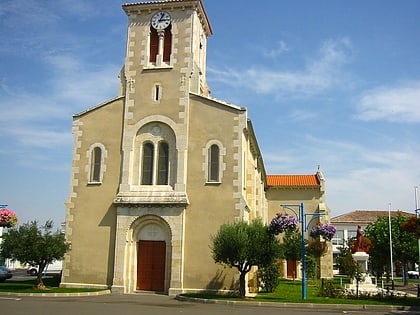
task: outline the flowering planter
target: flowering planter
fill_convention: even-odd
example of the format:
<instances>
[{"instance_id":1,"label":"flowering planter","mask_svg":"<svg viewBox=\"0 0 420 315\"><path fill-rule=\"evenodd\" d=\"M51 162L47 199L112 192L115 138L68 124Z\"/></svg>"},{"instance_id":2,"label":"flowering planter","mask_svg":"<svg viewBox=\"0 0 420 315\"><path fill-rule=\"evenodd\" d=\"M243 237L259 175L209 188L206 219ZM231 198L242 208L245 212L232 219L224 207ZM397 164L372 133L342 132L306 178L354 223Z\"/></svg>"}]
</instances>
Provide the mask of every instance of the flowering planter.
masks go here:
<instances>
[{"instance_id":1,"label":"flowering planter","mask_svg":"<svg viewBox=\"0 0 420 315\"><path fill-rule=\"evenodd\" d=\"M312 228L310 232L310 236L313 238L322 237L327 241L331 241L334 236L336 232L336 228L334 226L330 225L317 224Z\"/></svg>"},{"instance_id":2,"label":"flowering planter","mask_svg":"<svg viewBox=\"0 0 420 315\"><path fill-rule=\"evenodd\" d=\"M420 218L415 217L417 216L412 216L403 223L402 224L401 226L403 230L414 235L415 238L420 238Z\"/></svg>"},{"instance_id":3,"label":"flowering planter","mask_svg":"<svg viewBox=\"0 0 420 315\"><path fill-rule=\"evenodd\" d=\"M17 218L16 214L12 211L8 209L2 208L4 209L0 209L0 227L4 227L8 228L13 227L17 224Z\"/></svg>"},{"instance_id":4,"label":"flowering planter","mask_svg":"<svg viewBox=\"0 0 420 315\"><path fill-rule=\"evenodd\" d=\"M272 220L269 227L269 231L274 234L277 235L284 232L288 231L292 231L296 229L298 224L298 221L292 216L285 214L277 213L275 217Z\"/></svg>"}]
</instances>

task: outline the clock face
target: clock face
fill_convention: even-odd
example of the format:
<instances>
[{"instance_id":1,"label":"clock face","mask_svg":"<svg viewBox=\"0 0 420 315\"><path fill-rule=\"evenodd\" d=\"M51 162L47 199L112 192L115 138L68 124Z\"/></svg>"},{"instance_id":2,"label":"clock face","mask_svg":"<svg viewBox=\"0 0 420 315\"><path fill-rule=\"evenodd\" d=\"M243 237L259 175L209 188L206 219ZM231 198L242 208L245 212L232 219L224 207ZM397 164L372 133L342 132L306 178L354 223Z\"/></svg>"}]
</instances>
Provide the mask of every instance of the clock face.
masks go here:
<instances>
[{"instance_id":1,"label":"clock face","mask_svg":"<svg viewBox=\"0 0 420 315\"><path fill-rule=\"evenodd\" d=\"M151 26L157 30L162 30L166 28L170 25L171 21L171 17L169 13L164 11L160 11L153 15L151 19Z\"/></svg>"}]
</instances>

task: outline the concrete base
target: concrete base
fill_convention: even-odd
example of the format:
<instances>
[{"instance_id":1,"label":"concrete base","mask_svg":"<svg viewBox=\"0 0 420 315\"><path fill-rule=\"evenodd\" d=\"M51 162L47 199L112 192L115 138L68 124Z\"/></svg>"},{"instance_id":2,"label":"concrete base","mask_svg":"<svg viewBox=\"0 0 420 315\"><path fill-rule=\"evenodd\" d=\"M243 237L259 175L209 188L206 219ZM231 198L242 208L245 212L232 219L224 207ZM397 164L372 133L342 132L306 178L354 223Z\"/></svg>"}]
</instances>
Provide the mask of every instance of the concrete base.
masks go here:
<instances>
[{"instance_id":1,"label":"concrete base","mask_svg":"<svg viewBox=\"0 0 420 315\"><path fill-rule=\"evenodd\" d=\"M358 292L361 293L374 293L378 292L378 288L374 283L373 285L372 280L370 276L367 272L367 264L369 257L368 253L362 252L356 252L356 253L352 255L354 260L356 261L359 266L360 270L362 273L362 279L363 280L359 281L358 288ZM357 289L357 282L354 278L352 284L348 285L347 289L353 293L356 293Z\"/></svg>"}]
</instances>

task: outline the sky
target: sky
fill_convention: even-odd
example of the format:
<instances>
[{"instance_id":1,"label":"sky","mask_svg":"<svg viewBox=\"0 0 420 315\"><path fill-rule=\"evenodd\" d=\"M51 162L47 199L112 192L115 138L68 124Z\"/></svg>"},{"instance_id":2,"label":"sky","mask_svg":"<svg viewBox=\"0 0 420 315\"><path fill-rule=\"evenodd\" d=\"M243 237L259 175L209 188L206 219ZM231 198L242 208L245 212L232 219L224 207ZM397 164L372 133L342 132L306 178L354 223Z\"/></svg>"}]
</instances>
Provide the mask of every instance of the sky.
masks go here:
<instances>
[{"instance_id":1,"label":"sky","mask_svg":"<svg viewBox=\"0 0 420 315\"><path fill-rule=\"evenodd\" d=\"M358 0L347 1L317 0L203 0L213 31L207 46L207 79L213 97L248 108L268 174L315 174L319 165L326 179L326 202L334 216L356 210L385 210L389 208L415 213L415 187L420 185L420 1ZM118 74L124 62L127 31L127 18L120 6L127 1L115 0L0 0L0 204L5 204L18 215L20 222L53 220L56 226L65 220L65 202L69 195L73 143L72 116L118 95Z\"/></svg>"}]
</instances>

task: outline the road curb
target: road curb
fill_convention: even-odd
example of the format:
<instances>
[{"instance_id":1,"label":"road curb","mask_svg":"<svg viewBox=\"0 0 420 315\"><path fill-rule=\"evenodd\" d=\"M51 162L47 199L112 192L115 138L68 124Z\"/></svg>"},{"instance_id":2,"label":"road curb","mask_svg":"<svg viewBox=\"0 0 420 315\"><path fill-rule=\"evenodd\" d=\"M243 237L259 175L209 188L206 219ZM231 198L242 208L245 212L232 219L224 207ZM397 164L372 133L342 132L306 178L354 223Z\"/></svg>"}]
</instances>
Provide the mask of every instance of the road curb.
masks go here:
<instances>
[{"instance_id":1,"label":"road curb","mask_svg":"<svg viewBox=\"0 0 420 315\"><path fill-rule=\"evenodd\" d=\"M63 293L22 293L4 292L0 292L0 296L6 296L27 297L78 297L97 296L111 294L111 290L101 290L103 291L87 292Z\"/></svg>"},{"instance_id":2,"label":"road curb","mask_svg":"<svg viewBox=\"0 0 420 315\"><path fill-rule=\"evenodd\" d=\"M239 301L232 301L211 299L188 297L180 295L176 295L175 299L182 301L194 302L206 304L214 304L234 306L236 305L241 306L247 305L257 307L272 307L285 308L308 309L333 309L346 310L346 309L355 311L356 310L361 310L365 311L368 310L401 311L420 311L420 307L414 306L406 306L384 305L372 305L362 304L358 305L354 304L329 304L307 303L293 303L281 302Z\"/></svg>"}]
</instances>

